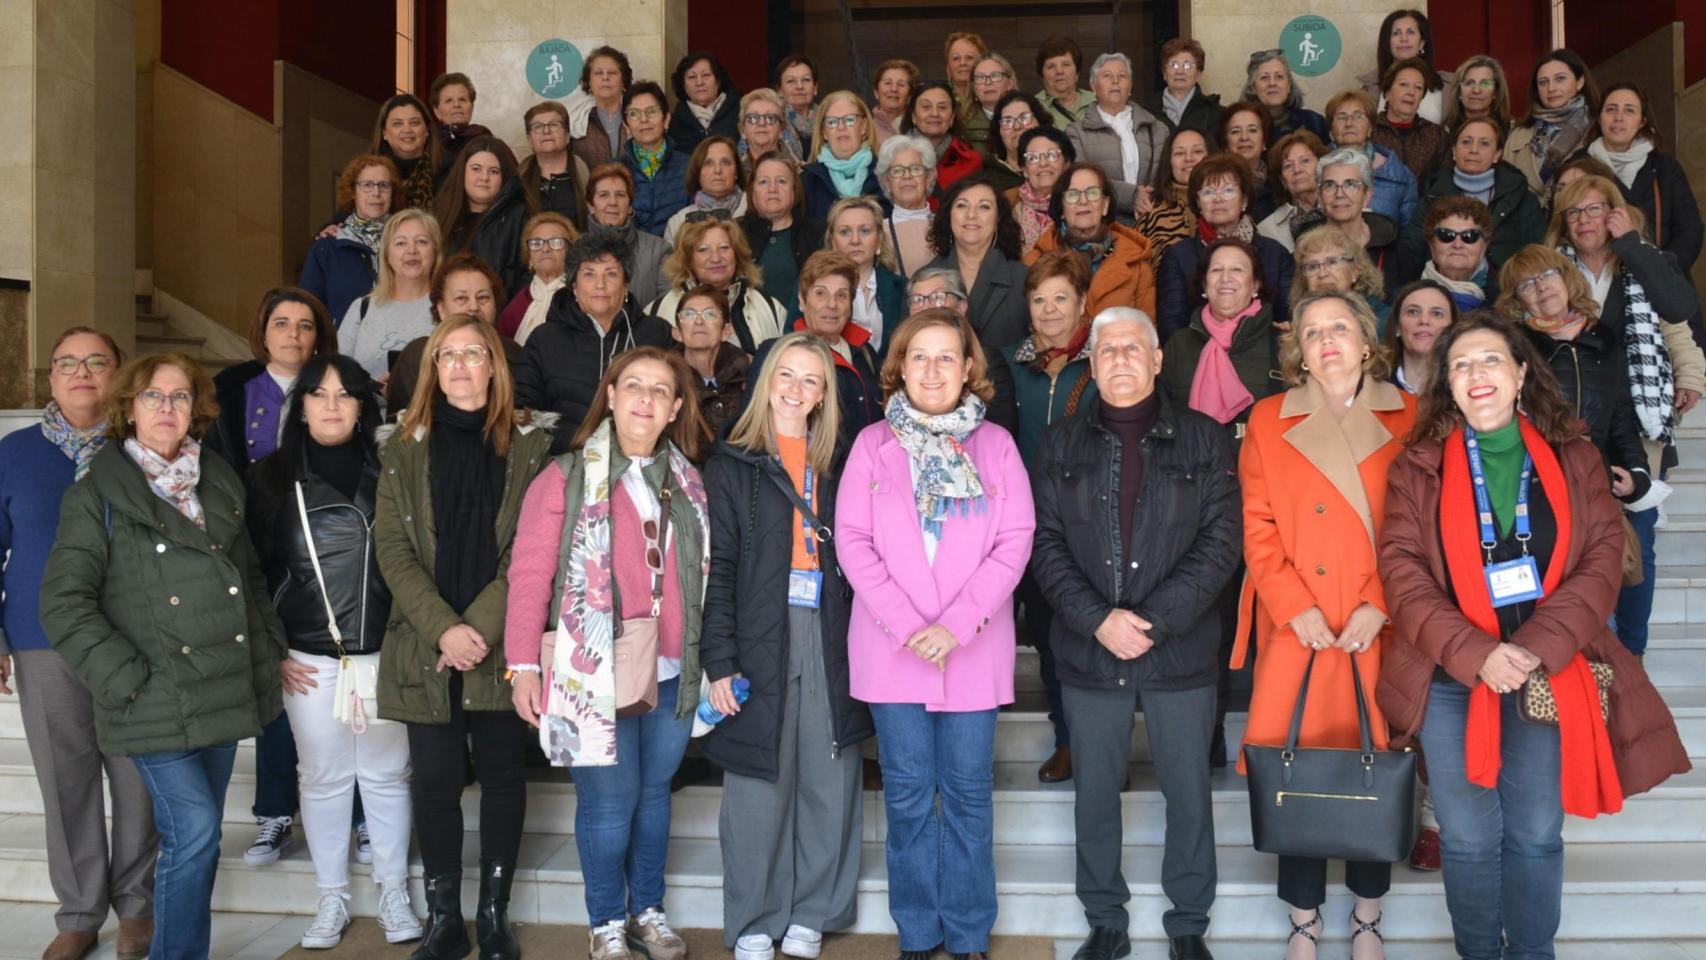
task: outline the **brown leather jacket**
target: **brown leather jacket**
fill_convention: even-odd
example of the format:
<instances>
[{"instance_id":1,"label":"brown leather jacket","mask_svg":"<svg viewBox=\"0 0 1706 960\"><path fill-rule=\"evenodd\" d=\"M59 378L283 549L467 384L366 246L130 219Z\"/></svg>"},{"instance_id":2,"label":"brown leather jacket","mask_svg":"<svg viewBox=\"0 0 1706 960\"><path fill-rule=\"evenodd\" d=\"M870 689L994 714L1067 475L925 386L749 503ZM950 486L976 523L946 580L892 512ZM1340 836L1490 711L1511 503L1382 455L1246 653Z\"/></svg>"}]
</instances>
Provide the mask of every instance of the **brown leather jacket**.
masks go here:
<instances>
[{"instance_id":1,"label":"brown leather jacket","mask_svg":"<svg viewBox=\"0 0 1706 960\"><path fill-rule=\"evenodd\" d=\"M1538 655L1549 672L1556 673L1580 650L1592 661L1610 663L1614 669L1609 730L1620 781L1625 797L1644 792L1691 767L1670 712L1637 659L1627 652L1607 625L1619 593L1624 534L1617 501L1612 496L1599 453L1589 440L1578 438L1559 447L1557 453L1568 491L1572 524L1565 569L1559 587L1512 636L1510 641ZM1482 663L1499 641L1471 624L1451 597L1439 526L1442 443L1432 440L1413 445L1395 461L1389 475L1385 522L1379 544L1379 567L1394 628L1383 659L1376 699L1391 728L1391 746L1396 749L1412 743L1423 718L1435 666L1442 666L1459 682L1473 686Z\"/></svg>"}]
</instances>

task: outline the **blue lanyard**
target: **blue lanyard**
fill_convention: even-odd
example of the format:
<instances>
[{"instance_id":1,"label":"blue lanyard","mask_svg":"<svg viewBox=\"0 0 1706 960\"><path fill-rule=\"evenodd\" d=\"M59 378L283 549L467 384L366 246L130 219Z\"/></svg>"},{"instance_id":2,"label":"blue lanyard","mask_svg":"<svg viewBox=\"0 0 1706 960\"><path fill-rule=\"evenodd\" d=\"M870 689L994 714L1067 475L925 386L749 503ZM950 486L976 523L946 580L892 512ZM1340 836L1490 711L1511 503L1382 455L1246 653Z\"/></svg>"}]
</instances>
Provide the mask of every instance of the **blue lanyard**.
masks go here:
<instances>
[{"instance_id":1,"label":"blue lanyard","mask_svg":"<svg viewBox=\"0 0 1706 960\"><path fill-rule=\"evenodd\" d=\"M1494 515L1487 489L1477 435L1473 428L1465 424L1464 429L1467 452L1477 506L1481 545L1486 554L1487 561L1491 563L1491 554L1498 541ZM1532 456L1525 451L1523 467L1520 476L1513 527L1516 538L1521 544L1524 557L1528 555L1528 542L1531 537L1530 521L1528 509L1528 495L1533 469Z\"/></svg>"},{"instance_id":2,"label":"blue lanyard","mask_svg":"<svg viewBox=\"0 0 1706 960\"><path fill-rule=\"evenodd\" d=\"M801 519L804 536L805 553L811 558L814 569L819 565L816 555L816 535L811 525L802 512ZM809 463L804 469L803 492L803 500L809 505L815 505L813 498L814 484L814 475Z\"/></svg>"}]
</instances>

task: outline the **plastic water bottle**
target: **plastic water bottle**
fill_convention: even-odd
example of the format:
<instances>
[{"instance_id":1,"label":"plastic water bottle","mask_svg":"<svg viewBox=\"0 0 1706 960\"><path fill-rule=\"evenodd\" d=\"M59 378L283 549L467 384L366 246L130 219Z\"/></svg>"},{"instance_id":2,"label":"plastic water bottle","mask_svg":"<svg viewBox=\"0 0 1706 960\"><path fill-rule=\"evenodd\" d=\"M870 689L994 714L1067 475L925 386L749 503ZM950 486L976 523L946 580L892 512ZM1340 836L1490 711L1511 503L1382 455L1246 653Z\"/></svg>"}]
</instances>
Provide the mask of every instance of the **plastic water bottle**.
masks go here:
<instances>
[{"instance_id":1,"label":"plastic water bottle","mask_svg":"<svg viewBox=\"0 0 1706 960\"><path fill-rule=\"evenodd\" d=\"M700 737L710 732L713 727L726 717L709 701L709 685L706 684L706 694L697 707L691 737ZM744 677L737 677L732 683L732 691L737 704L744 705L750 696L750 681Z\"/></svg>"}]
</instances>

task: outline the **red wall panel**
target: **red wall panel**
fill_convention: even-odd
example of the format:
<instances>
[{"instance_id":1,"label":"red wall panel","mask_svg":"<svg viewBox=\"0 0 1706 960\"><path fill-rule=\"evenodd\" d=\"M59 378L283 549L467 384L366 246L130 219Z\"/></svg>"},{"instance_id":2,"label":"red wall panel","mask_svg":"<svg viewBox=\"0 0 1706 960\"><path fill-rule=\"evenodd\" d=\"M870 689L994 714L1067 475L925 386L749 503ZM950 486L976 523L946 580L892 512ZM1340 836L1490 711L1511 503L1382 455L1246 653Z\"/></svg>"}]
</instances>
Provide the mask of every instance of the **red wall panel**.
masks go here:
<instances>
[{"instance_id":1,"label":"red wall panel","mask_svg":"<svg viewBox=\"0 0 1706 960\"><path fill-rule=\"evenodd\" d=\"M1550 50L1550 19L1546 0L1480 0L1473 2L1434 5L1430 14L1436 52L1436 63L1442 69L1451 70L1471 55L1485 52L1497 58L1505 68L1511 88L1513 113L1520 117L1526 110L1527 87L1538 57Z\"/></svg>"},{"instance_id":2,"label":"red wall panel","mask_svg":"<svg viewBox=\"0 0 1706 960\"><path fill-rule=\"evenodd\" d=\"M382 102L395 90L395 4L377 2L351 3L346 0L291 0L279 20L279 58L368 99Z\"/></svg>"},{"instance_id":3,"label":"red wall panel","mask_svg":"<svg viewBox=\"0 0 1706 960\"><path fill-rule=\"evenodd\" d=\"M734 88L743 92L770 85L768 54L769 48L769 4L764 0L717 0L717 2L695 2L689 4L689 49L713 52L730 74ZM669 91L668 74L654 79ZM675 63L665 64L667 71L673 71Z\"/></svg>"},{"instance_id":4,"label":"red wall panel","mask_svg":"<svg viewBox=\"0 0 1706 960\"><path fill-rule=\"evenodd\" d=\"M273 120L273 62L279 55L279 0L254 0L244 3L231 3L226 0L172 0L161 5L161 61L261 117Z\"/></svg>"}]
</instances>

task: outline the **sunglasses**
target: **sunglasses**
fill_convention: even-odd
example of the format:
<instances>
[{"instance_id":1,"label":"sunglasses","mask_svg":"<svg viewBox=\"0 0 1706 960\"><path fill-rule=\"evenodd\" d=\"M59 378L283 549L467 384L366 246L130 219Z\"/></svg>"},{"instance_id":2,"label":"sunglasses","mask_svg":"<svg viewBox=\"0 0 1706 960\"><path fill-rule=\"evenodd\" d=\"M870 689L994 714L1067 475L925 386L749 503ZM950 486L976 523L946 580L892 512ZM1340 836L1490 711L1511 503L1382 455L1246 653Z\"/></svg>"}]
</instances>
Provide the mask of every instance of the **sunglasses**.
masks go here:
<instances>
[{"instance_id":1,"label":"sunglasses","mask_svg":"<svg viewBox=\"0 0 1706 960\"><path fill-rule=\"evenodd\" d=\"M1472 245L1480 242L1483 237L1483 232L1478 228L1470 228L1462 230L1455 230L1438 226L1434 231L1434 237L1441 243L1450 244L1461 240L1464 244Z\"/></svg>"}]
</instances>

